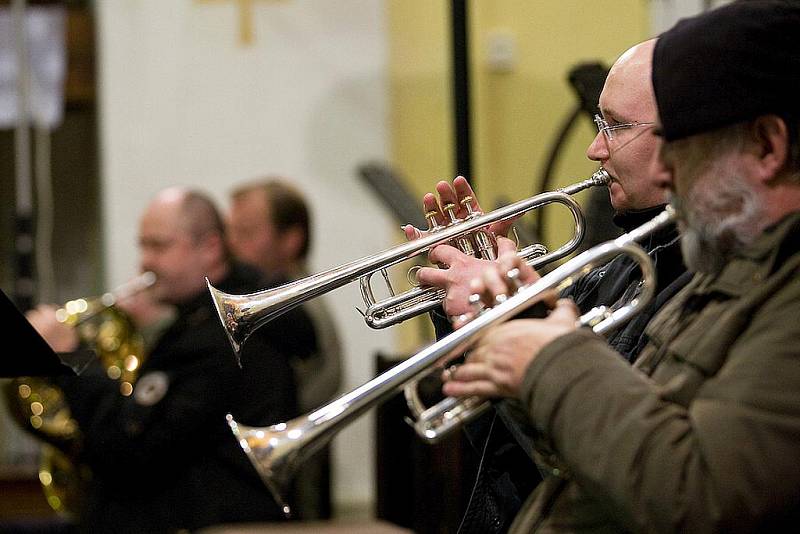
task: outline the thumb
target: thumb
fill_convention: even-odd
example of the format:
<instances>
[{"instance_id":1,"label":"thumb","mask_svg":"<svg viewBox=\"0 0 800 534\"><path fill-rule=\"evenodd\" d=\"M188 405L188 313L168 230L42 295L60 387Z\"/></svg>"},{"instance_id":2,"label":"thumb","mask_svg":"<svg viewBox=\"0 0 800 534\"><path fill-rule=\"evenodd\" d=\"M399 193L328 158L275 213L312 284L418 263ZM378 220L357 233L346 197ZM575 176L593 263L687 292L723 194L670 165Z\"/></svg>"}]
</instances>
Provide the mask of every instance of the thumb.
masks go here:
<instances>
[{"instance_id":1,"label":"thumb","mask_svg":"<svg viewBox=\"0 0 800 534\"><path fill-rule=\"evenodd\" d=\"M566 322L576 322L579 317L579 311L573 300L568 298L562 298L557 301L554 308L549 315L549 318Z\"/></svg>"},{"instance_id":2,"label":"thumb","mask_svg":"<svg viewBox=\"0 0 800 534\"><path fill-rule=\"evenodd\" d=\"M422 232L411 224L408 224L401 227L404 233L407 240L412 241L420 238L424 235Z\"/></svg>"}]
</instances>

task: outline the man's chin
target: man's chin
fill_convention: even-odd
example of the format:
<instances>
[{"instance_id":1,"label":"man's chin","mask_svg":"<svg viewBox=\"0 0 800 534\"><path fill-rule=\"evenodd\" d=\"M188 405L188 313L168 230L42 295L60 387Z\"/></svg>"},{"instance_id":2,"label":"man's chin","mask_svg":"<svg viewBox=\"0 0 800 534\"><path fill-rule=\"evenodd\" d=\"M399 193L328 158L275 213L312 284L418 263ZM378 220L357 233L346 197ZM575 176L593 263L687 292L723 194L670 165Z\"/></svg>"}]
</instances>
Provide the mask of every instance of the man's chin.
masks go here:
<instances>
[{"instance_id":1,"label":"man's chin","mask_svg":"<svg viewBox=\"0 0 800 534\"><path fill-rule=\"evenodd\" d=\"M152 299L156 302L162 304L172 304L169 297L170 297L169 293L165 287L161 286L157 283L154 287L152 291Z\"/></svg>"},{"instance_id":2,"label":"man's chin","mask_svg":"<svg viewBox=\"0 0 800 534\"><path fill-rule=\"evenodd\" d=\"M627 203L616 200L612 197L610 203L613 210L615 214L624 214L631 211Z\"/></svg>"}]
</instances>

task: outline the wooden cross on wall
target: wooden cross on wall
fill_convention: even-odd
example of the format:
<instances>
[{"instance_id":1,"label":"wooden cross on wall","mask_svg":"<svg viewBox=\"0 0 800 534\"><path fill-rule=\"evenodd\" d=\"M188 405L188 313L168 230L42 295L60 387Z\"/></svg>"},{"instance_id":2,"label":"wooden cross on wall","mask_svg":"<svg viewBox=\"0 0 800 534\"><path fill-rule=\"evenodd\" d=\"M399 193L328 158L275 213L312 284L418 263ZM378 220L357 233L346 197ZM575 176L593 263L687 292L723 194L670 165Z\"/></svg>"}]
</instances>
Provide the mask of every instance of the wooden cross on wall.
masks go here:
<instances>
[{"instance_id":1,"label":"wooden cross on wall","mask_svg":"<svg viewBox=\"0 0 800 534\"><path fill-rule=\"evenodd\" d=\"M248 46L252 44L254 40L253 17L253 4L255 0L196 0L197 2L204 3L235 2L238 8L239 27L240 43L244 46ZM279 0L266 0L274 2Z\"/></svg>"}]
</instances>

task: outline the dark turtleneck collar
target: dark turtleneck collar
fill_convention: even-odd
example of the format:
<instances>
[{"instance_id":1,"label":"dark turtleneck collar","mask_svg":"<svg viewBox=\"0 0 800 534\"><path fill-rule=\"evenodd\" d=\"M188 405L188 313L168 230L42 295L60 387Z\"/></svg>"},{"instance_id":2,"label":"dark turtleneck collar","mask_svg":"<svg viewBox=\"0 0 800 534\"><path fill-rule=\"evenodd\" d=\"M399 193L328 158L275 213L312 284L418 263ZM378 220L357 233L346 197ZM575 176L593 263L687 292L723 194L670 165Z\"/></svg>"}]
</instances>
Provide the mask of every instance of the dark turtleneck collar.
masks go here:
<instances>
[{"instance_id":1,"label":"dark turtleneck collar","mask_svg":"<svg viewBox=\"0 0 800 534\"><path fill-rule=\"evenodd\" d=\"M633 210L622 213L618 213L614 215L613 220L614 224L621 228L627 233L649 221L665 209L666 203L649 208L640 210ZM648 252L654 251L663 247L669 247L678 243L679 235L677 224L671 223L653 233L647 238L639 242Z\"/></svg>"},{"instance_id":2,"label":"dark turtleneck collar","mask_svg":"<svg viewBox=\"0 0 800 534\"><path fill-rule=\"evenodd\" d=\"M649 208L638 210L631 210L624 212L616 212L613 218L613 223L618 227L628 232L640 226L653 218L660 213L666 208L667 204L661 204Z\"/></svg>"}]
</instances>

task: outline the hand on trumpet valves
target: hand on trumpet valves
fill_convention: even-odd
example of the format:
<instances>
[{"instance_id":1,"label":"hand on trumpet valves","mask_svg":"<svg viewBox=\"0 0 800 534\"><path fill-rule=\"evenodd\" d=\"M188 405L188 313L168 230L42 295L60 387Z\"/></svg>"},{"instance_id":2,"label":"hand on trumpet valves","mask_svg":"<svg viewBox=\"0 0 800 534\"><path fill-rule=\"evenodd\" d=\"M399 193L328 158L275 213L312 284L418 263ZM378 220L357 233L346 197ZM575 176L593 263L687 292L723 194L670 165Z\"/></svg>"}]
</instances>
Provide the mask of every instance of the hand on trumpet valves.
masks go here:
<instances>
[{"instance_id":1,"label":"hand on trumpet valves","mask_svg":"<svg viewBox=\"0 0 800 534\"><path fill-rule=\"evenodd\" d=\"M458 176L453 180L452 184L442 180L436 184L437 197L432 193L425 194L423 198L423 212L431 215L431 226L445 226L451 223L451 213L457 218L463 220L473 213L482 213L483 211L471 186L463 176ZM498 236L507 236L514 219L495 223L489 226L488 230ZM402 228L408 240L413 240L427 235L430 228L425 231L418 229L411 225L407 225ZM445 209L448 206L452 206L452 210Z\"/></svg>"},{"instance_id":2,"label":"hand on trumpet valves","mask_svg":"<svg viewBox=\"0 0 800 534\"><path fill-rule=\"evenodd\" d=\"M444 311L448 316L455 317L474 311L474 306L470 305L469 298L473 292L470 286L471 281L480 277L485 270L493 268L495 261L484 260L465 254L454 247L447 245L439 245L430 252L429 257L431 261L446 264L447 268L424 267L418 270L416 274L418 280L421 285L438 287L447 291L443 304ZM501 237L497 241L499 251L503 254L507 253L516 257L516 244L509 239Z\"/></svg>"},{"instance_id":3,"label":"hand on trumpet valves","mask_svg":"<svg viewBox=\"0 0 800 534\"><path fill-rule=\"evenodd\" d=\"M526 263L509 244L510 240L503 238L497 244L503 244L500 256L495 262L483 262L483 268L469 278L464 289L467 296L453 295L458 298L464 298L461 305L465 310L453 325L457 329L470 320L483 308L491 308L505 301L509 297L514 295L521 288L537 281L540 277L536 271ZM529 304L544 300L551 308L557 298L553 292L547 292L540 298ZM448 287L448 298L451 291Z\"/></svg>"},{"instance_id":4,"label":"hand on trumpet valves","mask_svg":"<svg viewBox=\"0 0 800 534\"><path fill-rule=\"evenodd\" d=\"M442 372L443 394L447 396L517 397L527 370L542 348L557 338L577 328L579 312L571 299L560 299L546 319L520 319L512 320L491 328L470 351L464 363L455 368L451 367Z\"/></svg>"},{"instance_id":5,"label":"hand on trumpet valves","mask_svg":"<svg viewBox=\"0 0 800 534\"><path fill-rule=\"evenodd\" d=\"M461 325L482 313L486 308L482 301L480 295L474 293L469 296L468 301L470 307L472 311L471 312L462 314L458 316L453 316L449 317L451 323Z\"/></svg>"},{"instance_id":6,"label":"hand on trumpet valves","mask_svg":"<svg viewBox=\"0 0 800 534\"><path fill-rule=\"evenodd\" d=\"M34 328L50 346L56 352L69 352L73 351L78 347L79 341L78 334L74 328L60 320L57 315L58 308L54 305L42 304L24 314Z\"/></svg>"},{"instance_id":7,"label":"hand on trumpet valves","mask_svg":"<svg viewBox=\"0 0 800 534\"><path fill-rule=\"evenodd\" d=\"M469 295L469 281L477 276L491 262L482 260L463 250L446 244L442 244L432 248L429 254L429 261L442 269L422 268L415 272L416 280L420 285L437 287L446 290L446 296L443 303L445 313L453 320L471 311L467 303ZM449 225L455 219L463 220L473 214L482 213L481 208L472 188L463 176L459 176L451 183L440 181L436 186L438 198L430 192L423 197L423 207L429 222L429 229L424 231L409 225L402 227L408 240L418 239L437 229ZM497 256L507 251L516 252L516 243L502 237L509 231L513 221L504 221L492 225L487 229L497 235Z\"/></svg>"}]
</instances>

